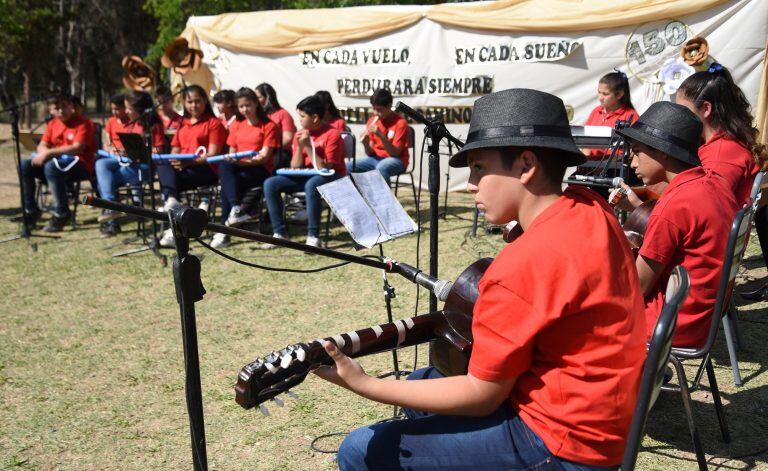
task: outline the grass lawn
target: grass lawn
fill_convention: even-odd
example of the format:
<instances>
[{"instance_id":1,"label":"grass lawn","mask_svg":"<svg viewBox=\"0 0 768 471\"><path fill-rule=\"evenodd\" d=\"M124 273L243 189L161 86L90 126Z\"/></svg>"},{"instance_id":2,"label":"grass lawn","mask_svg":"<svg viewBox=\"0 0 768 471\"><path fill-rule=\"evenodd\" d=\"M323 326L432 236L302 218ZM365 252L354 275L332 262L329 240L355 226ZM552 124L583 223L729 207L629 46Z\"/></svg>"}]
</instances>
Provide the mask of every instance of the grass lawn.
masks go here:
<instances>
[{"instance_id":1,"label":"grass lawn","mask_svg":"<svg viewBox=\"0 0 768 471\"><path fill-rule=\"evenodd\" d=\"M65 230L59 240L39 239L37 253L23 239L0 246L0 469L191 469L191 451L184 395L183 361L179 314L170 268L162 268L151 252L115 259L109 255L125 247L108 248L131 233L136 223L124 219L122 236L100 239L95 208L78 208L78 231ZM271 416L241 409L234 401L233 384L242 365L285 345L382 323L386 320L380 271L354 265L309 275L260 271L234 264L194 244L193 253L202 256L202 279L208 294L196 307L209 468L225 470L334 469L333 455L310 450L310 442L319 435L340 432L391 416L391 407L374 404L311 377L295 389L299 399L287 399L285 408L270 407ZM768 469L768 371L768 317L765 303L744 304L738 297L746 346L740 356L744 387L734 387L724 342L719 339L713 352L717 378L722 390L733 443L722 443L708 389L693 393L698 428L712 469ZM664 392L650 415L647 437L639 457L639 469L697 469L679 396ZM503 244L499 235L481 233L471 237L471 198L464 194L450 194L447 218L440 225L440 275L453 278L478 257L494 255ZM226 249L229 254L264 265L309 268L334 263L330 260L283 249L256 250L257 244L241 242ZM9 219L20 211L14 162L7 144L0 148L0 237L18 232L18 225ZM393 304L395 319L413 316L415 287L397 276L390 279L398 295ZM753 286L767 274L753 238L746 269L742 269L738 284ZM385 253L409 263L416 263L416 235L385 244ZM363 367L375 375L392 370L390 353L362 358ZM400 351L402 368L426 365L427 349ZM350 239L338 225L332 231L331 247L351 252ZM428 232L422 233L421 266L428 263ZM319 441L318 448L335 449L341 438L332 437ZM412 215L416 210L406 188L400 199ZM295 240L303 240L304 226L291 227ZM419 312L427 312L427 296L422 294Z\"/></svg>"}]
</instances>

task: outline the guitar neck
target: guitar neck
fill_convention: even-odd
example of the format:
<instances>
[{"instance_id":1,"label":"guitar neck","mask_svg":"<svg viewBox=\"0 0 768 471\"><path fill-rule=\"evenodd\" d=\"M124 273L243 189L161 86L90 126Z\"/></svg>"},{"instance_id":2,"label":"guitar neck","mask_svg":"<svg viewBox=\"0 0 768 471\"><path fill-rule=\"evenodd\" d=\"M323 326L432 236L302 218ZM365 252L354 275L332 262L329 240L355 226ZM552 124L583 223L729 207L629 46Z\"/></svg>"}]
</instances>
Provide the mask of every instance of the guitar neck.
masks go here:
<instances>
[{"instance_id":1,"label":"guitar neck","mask_svg":"<svg viewBox=\"0 0 768 471\"><path fill-rule=\"evenodd\" d=\"M235 387L237 403L247 409L260 404L284 392L303 381L309 371L323 365L332 365L333 361L326 352L321 339L306 343L302 343L291 345L252 362L242 368ZM446 319L444 311L439 311L372 327L340 334L322 339L332 342L345 354L354 358L427 342L436 338L446 325Z\"/></svg>"}]
</instances>

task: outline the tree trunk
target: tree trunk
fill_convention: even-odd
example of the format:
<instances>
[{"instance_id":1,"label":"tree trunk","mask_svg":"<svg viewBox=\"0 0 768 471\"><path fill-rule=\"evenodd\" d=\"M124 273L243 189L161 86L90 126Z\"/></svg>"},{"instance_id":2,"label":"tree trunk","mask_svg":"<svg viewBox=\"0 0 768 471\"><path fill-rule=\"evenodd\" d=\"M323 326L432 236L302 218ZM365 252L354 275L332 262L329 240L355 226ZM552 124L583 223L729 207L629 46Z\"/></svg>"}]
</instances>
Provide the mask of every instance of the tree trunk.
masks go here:
<instances>
[{"instance_id":1,"label":"tree trunk","mask_svg":"<svg viewBox=\"0 0 768 471\"><path fill-rule=\"evenodd\" d=\"M31 100L31 75L25 66L25 70L22 72L23 78L23 102L26 103ZM30 105L30 107L26 107L23 111L24 115L21 120L21 121L25 126L29 130L32 126L32 113L33 109Z\"/></svg>"}]
</instances>

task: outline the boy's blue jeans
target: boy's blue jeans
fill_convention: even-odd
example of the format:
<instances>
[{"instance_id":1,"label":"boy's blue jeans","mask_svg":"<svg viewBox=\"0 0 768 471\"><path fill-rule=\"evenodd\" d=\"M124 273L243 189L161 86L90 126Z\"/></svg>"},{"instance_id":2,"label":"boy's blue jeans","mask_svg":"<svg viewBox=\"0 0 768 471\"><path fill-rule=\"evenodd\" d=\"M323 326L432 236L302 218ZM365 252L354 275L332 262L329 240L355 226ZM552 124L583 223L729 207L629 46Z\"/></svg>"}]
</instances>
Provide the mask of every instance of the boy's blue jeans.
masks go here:
<instances>
[{"instance_id":1,"label":"boy's blue jeans","mask_svg":"<svg viewBox=\"0 0 768 471\"><path fill-rule=\"evenodd\" d=\"M472 469L505 470L551 470L574 471L608 469L583 465L560 459L551 454L542 441L520 418L506 401L493 413L486 417L449 416L424 413L405 409L406 419L376 424L353 430L343 442L338 453L338 463L340 471L355 470L395 470L399 469L420 470L468 470ZM426 368L413 372L407 379L426 379L442 377L434 368Z\"/></svg>"}]
</instances>

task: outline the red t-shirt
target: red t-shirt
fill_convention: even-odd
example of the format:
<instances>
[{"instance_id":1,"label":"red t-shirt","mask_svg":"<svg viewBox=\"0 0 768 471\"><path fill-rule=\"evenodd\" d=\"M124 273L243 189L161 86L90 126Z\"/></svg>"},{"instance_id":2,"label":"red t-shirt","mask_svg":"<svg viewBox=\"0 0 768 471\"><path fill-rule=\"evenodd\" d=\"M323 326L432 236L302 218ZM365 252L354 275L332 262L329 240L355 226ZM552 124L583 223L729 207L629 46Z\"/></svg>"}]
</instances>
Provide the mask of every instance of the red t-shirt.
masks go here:
<instances>
[{"instance_id":1,"label":"red t-shirt","mask_svg":"<svg viewBox=\"0 0 768 471\"><path fill-rule=\"evenodd\" d=\"M280 137L280 141L282 142L282 132L295 132L297 129L291 116L285 109L281 108L280 109L272 113L268 116L271 121L278 125L278 133ZM287 146L286 149L290 150Z\"/></svg>"},{"instance_id":2,"label":"red t-shirt","mask_svg":"<svg viewBox=\"0 0 768 471\"><path fill-rule=\"evenodd\" d=\"M227 143L230 148L239 152L251 150L260 151L264 148L272 148L276 150L281 147L280 137L278 135L278 129L276 124L270 121L253 124L247 118L240 121L235 121L231 124ZM268 161L263 165L271 174L274 169L274 165L272 161Z\"/></svg>"},{"instance_id":3,"label":"red t-shirt","mask_svg":"<svg viewBox=\"0 0 768 471\"><path fill-rule=\"evenodd\" d=\"M94 155L96 151L95 128L94 124L89 120L80 115L76 115L71 117L69 121L65 122L58 118L54 118L49 122L41 141L45 142L53 148L72 145L76 142L84 145L84 150L77 155L86 169L92 174L94 165Z\"/></svg>"},{"instance_id":4,"label":"red t-shirt","mask_svg":"<svg viewBox=\"0 0 768 471\"><path fill-rule=\"evenodd\" d=\"M672 344L679 347L701 347L706 340L709 331L731 224L738 207L731 190L725 180L708 169L695 167L679 174L670 182L650 215L643 243L638 255L662 263L665 267L659 280L645 298L646 327L650 336L655 321L661 313L665 290L672 268L680 264L687 270L690 278L689 294L679 309L677 325Z\"/></svg>"},{"instance_id":5,"label":"red t-shirt","mask_svg":"<svg viewBox=\"0 0 768 471\"><path fill-rule=\"evenodd\" d=\"M179 129L182 125L183 121L183 117L174 111L171 115L167 116L160 116L165 131L175 130Z\"/></svg>"},{"instance_id":6,"label":"red t-shirt","mask_svg":"<svg viewBox=\"0 0 768 471\"><path fill-rule=\"evenodd\" d=\"M332 118L328 123L330 126L336 129L340 132L347 131L347 127L346 122L343 118L339 117L335 117L337 118Z\"/></svg>"},{"instance_id":7,"label":"red t-shirt","mask_svg":"<svg viewBox=\"0 0 768 471\"><path fill-rule=\"evenodd\" d=\"M386 120L378 119L376 125L381 132L386 135L389 141L396 147L401 149L399 156L392 156L400 158L405 168L407 168L409 161L409 154L408 147L409 133L407 120L396 114ZM382 143L382 141L375 133L368 133L369 139L369 146L376 157L382 158L391 156ZM366 124L366 129L370 126L375 116L370 118Z\"/></svg>"},{"instance_id":8,"label":"red t-shirt","mask_svg":"<svg viewBox=\"0 0 768 471\"><path fill-rule=\"evenodd\" d=\"M646 351L643 302L633 256L626 237L606 201L588 188L572 187L540 214L520 237L502 249L479 283L479 296L475 305L472 329L474 340L468 373L487 381L517 378L510 394L511 403L521 418L543 441L551 453L564 459L597 466L615 466L621 462L634 409Z\"/></svg>"},{"instance_id":9,"label":"red t-shirt","mask_svg":"<svg viewBox=\"0 0 768 471\"><path fill-rule=\"evenodd\" d=\"M157 147L162 149L165 145L165 140L163 126L161 123L157 123L152 127L151 136L151 142L153 147ZM138 134L143 136L143 127L139 122L135 122L124 127L120 132ZM120 149L123 148L118 136L115 142L120 142Z\"/></svg>"},{"instance_id":10,"label":"red t-shirt","mask_svg":"<svg viewBox=\"0 0 768 471\"><path fill-rule=\"evenodd\" d=\"M110 145L122 151L123 146L117 134L120 133L125 132L126 125L129 121L128 119L124 122L113 116L108 119L105 129L106 133L109 138L109 145Z\"/></svg>"},{"instance_id":11,"label":"red t-shirt","mask_svg":"<svg viewBox=\"0 0 768 471\"><path fill-rule=\"evenodd\" d=\"M618 120L629 121L631 125L638 120L638 115L633 108L622 106L612 112L607 112L603 106L600 105L593 109L586 121L585 125L594 126L608 126L613 128ZM606 154L610 152L610 149L590 149L588 159L593 160L601 160Z\"/></svg>"},{"instance_id":12,"label":"red t-shirt","mask_svg":"<svg viewBox=\"0 0 768 471\"><path fill-rule=\"evenodd\" d=\"M344 159L344 143L338 130L329 126L328 124L322 124L319 128L310 132L310 137L315 146L315 150L317 158L333 163L332 167L335 171L335 176L340 177L346 175L346 167ZM304 163L304 167L313 169L311 147L303 149ZM298 149L298 138L295 134L293 142L293 152L295 153Z\"/></svg>"},{"instance_id":13,"label":"red t-shirt","mask_svg":"<svg viewBox=\"0 0 768 471\"><path fill-rule=\"evenodd\" d=\"M225 115L221 114L218 118L221 122L225 129L225 130L229 131L230 128L232 124L236 121L237 117L237 116L233 114L228 120Z\"/></svg>"},{"instance_id":14,"label":"red t-shirt","mask_svg":"<svg viewBox=\"0 0 768 471\"><path fill-rule=\"evenodd\" d=\"M179 153L194 153L201 145L207 149L212 144L220 146L220 150L225 143L227 136L226 131L220 120L212 115L203 115L196 123L192 124L188 118L185 118L182 125L174 136L172 142L172 147L180 147Z\"/></svg>"},{"instance_id":15,"label":"red t-shirt","mask_svg":"<svg viewBox=\"0 0 768 471\"><path fill-rule=\"evenodd\" d=\"M755 176L759 170L751 151L725 132L719 132L699 148L698 152L703 167L710 169L724 178L734 193L737 203L743 204L748 202Z\"/></svg>"}]
</instances>

